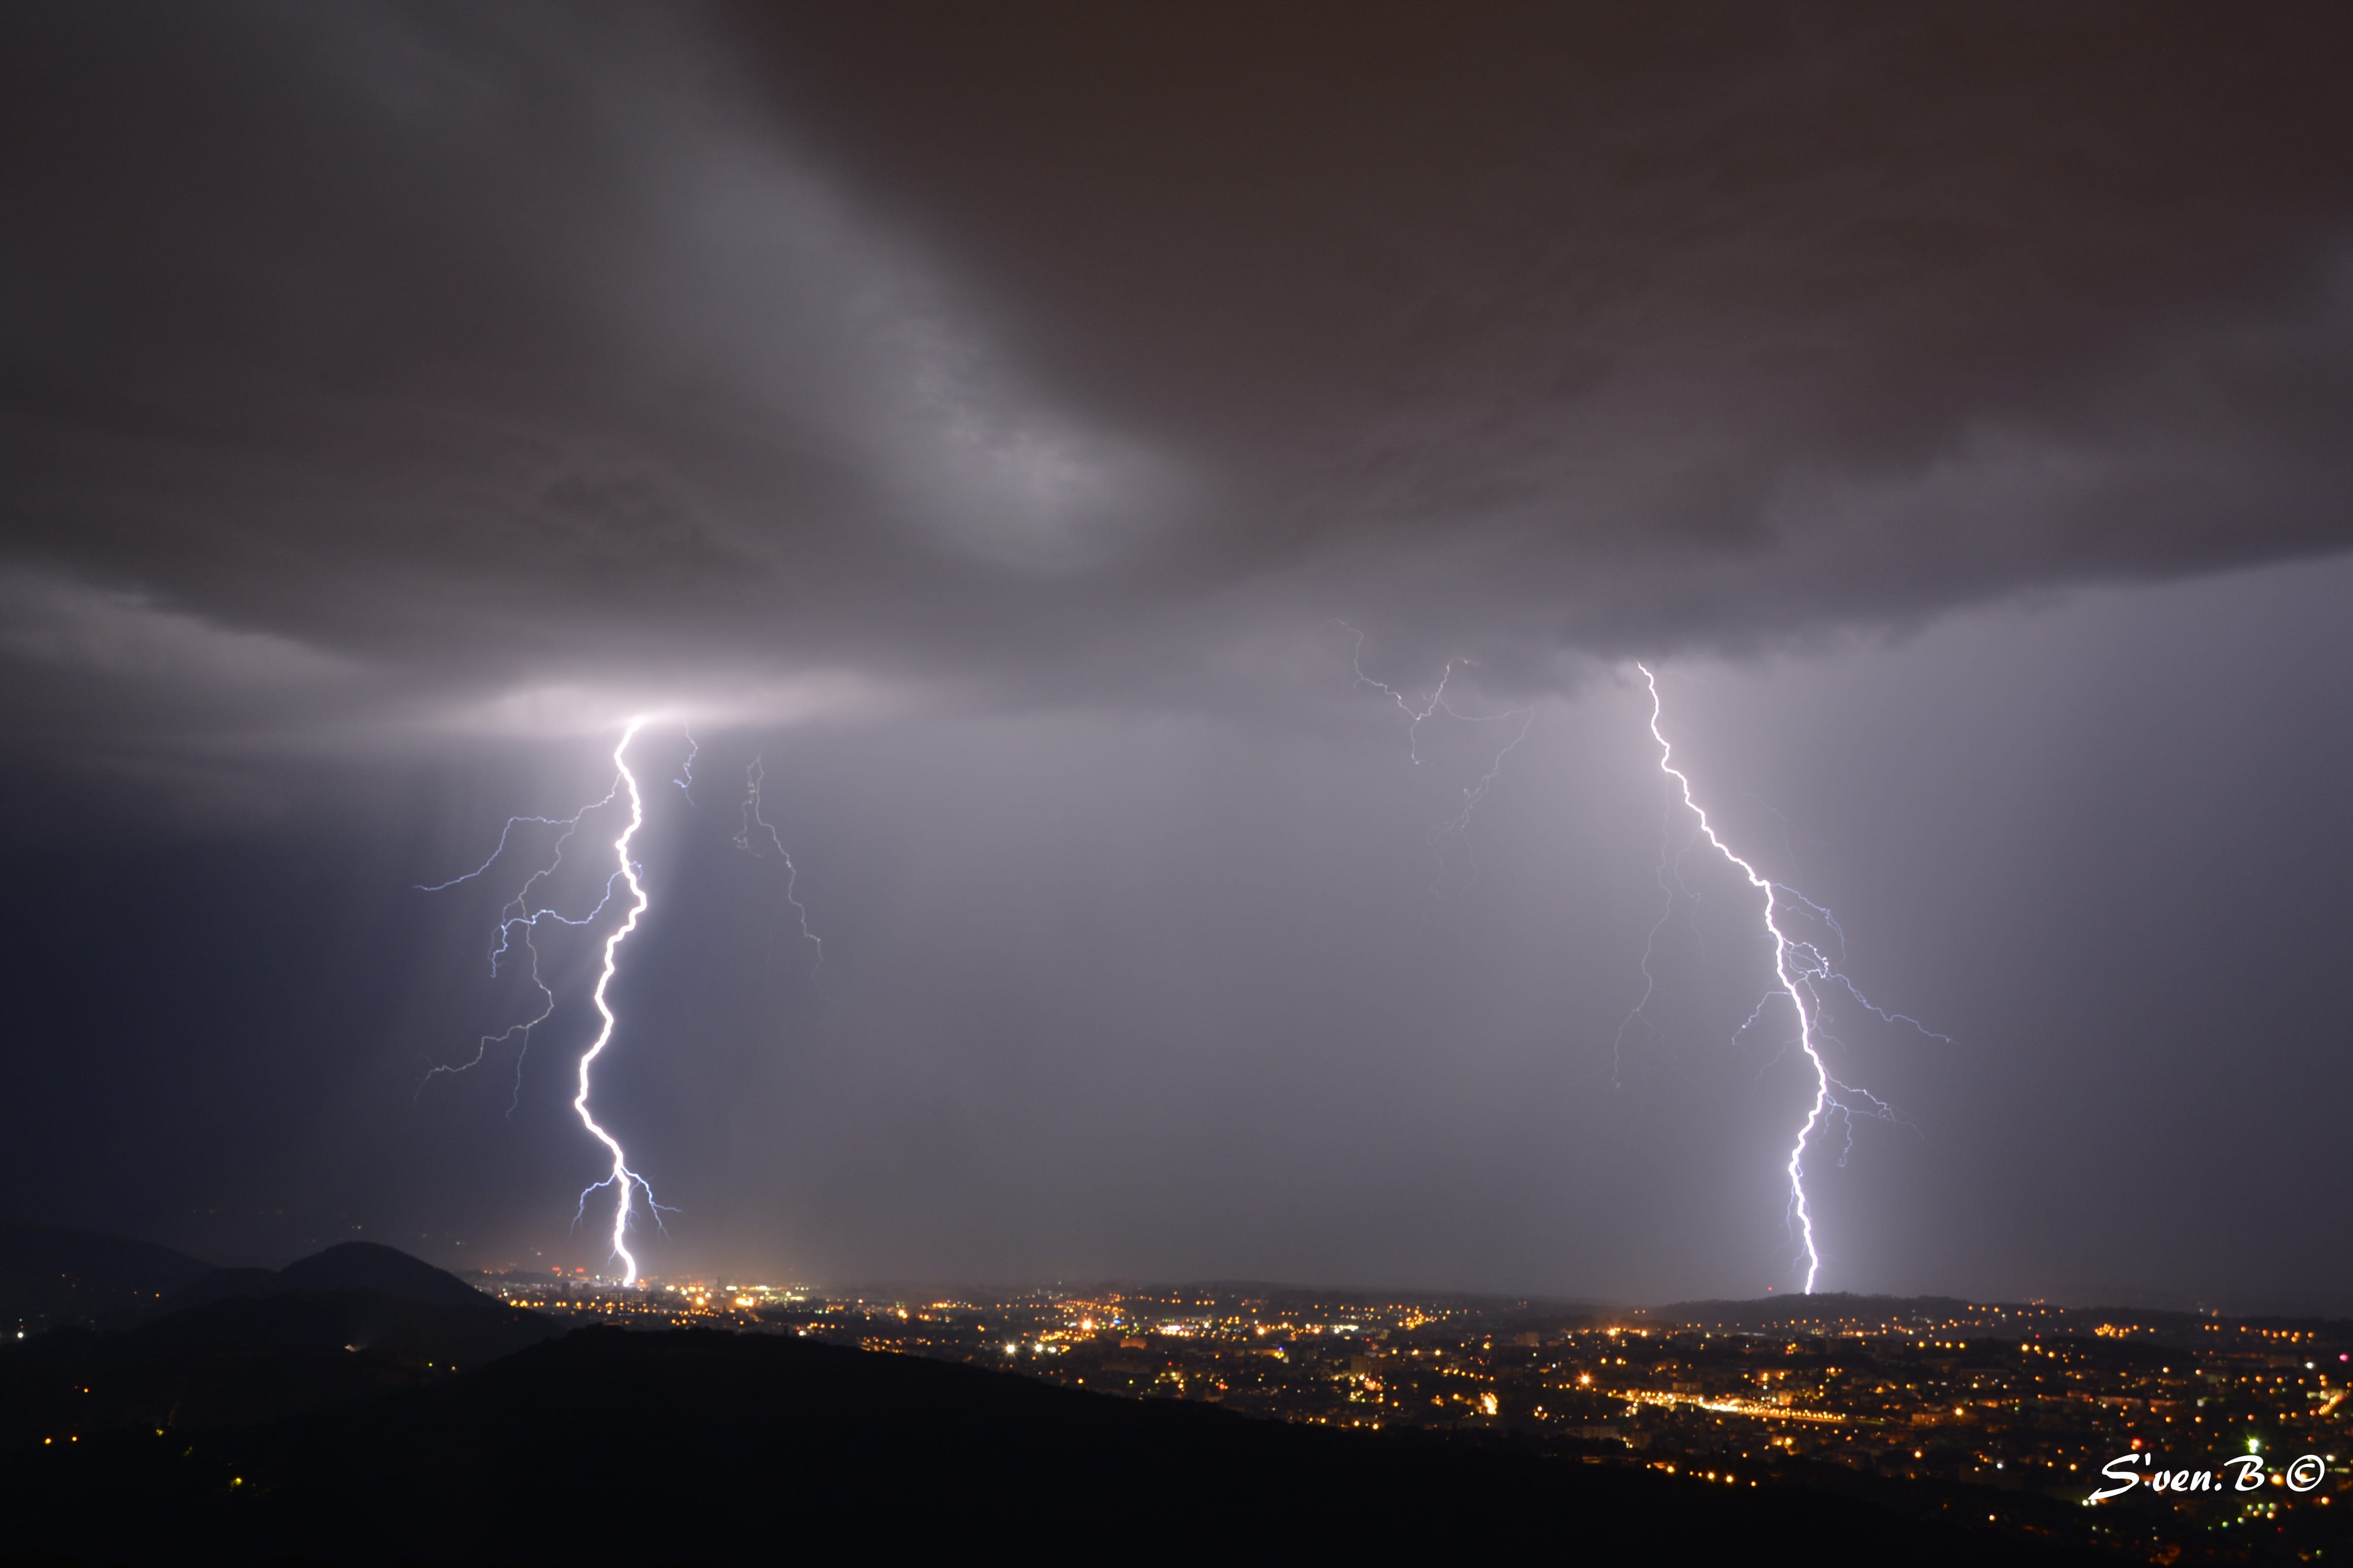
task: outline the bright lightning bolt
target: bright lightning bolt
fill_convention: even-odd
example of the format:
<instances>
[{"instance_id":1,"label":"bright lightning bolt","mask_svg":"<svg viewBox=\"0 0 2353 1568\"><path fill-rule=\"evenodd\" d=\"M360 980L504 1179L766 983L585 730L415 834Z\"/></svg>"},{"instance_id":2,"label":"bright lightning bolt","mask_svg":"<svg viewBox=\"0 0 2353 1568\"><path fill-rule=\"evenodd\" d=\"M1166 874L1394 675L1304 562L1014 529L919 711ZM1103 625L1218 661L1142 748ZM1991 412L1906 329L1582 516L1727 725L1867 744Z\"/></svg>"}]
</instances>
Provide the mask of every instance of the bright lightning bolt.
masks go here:
<instances>
[{"instance_id":1,"label":"bright lightning bolt","mask_svg":"<svg viewBox=\"0 0 2353 1568\"><path fill-rule=\"evenodd\" d=\"M439 884L419 885L419 891L440 891L483 877L507 852L518 825L530 824L562 828L544 864L533 866L512 898L499 911L498 939L489 953L491 972L497 975L519 942L528 955L527 973L543 1003L536 1015L497 1034L482 1036L471 1060L430 1068L425 1079L467 1071L481 1063L491 1047L520 1037L526 1053L534 1030L553 1014L556 998L538 972L539 951L533 935L543 921L581 928L596 922L613 901L617 885L628 888L631 904L623 921L606 939L603 968L592 995L602 1026L577 1063L577 1089L572 1104L586 1129L607 1149L613 1164L609 1174L583 1191L579 1205L583 1215L588 1194L608 1185L617 1188L612 1253L624 1263L625 1284L636 1283L636 1260L625 1244L637 1191L641 1188L659 1224L660 1209L647 1181L629 1168L619 1142L596 1121L589 1109L593 1064L611 1042L618 1023L607 997L620 947L649 904L628 852L630 842L644 822L644 800L626 754L644 720L629 721L612 756L617 778L605 795L565 818L525 816L509 818L491 854L475 869ZM575 916L535 904L534 890L562 867L566 847L587 815L613 804L626 792L630 819L614 841L615 869L607 875L599 901L584 914ZM689 735L690 751L681 788L690 785L695 744ZM516 1097L519 1104L523 1058L520 1051L516 1062Z\"/></svg>"},{"instance_id":2,"label":"bright lightning bolt","mask_svg":"<svg viewBox=\"0 0 2353 1568\"><path fill-rule=\"evenodd\" d=\"M1698 823L1697 832L1764 897L1763 926L1773 943L1776 988L1768 991L1735 1036L1752 1026L1776 996L1787 996L1799 1020L1798 1043L1814 1075L1814 1095L1794 1140L1786 1166L1790 1190L1790 1209L1805 1252L1805 1291L1811 1294L1821 1265L1804 1178L1805 1155L1816 1132L1833 1113L1845 1119L1852 1149L1853 1100L1863 1101L1863 1114L1894 1121L1893 1109L1873 1095L1839 1082L1831 1074L1820 1047L1830 1037L1823 1029L1818 986L1826 981L1840 985L1859 1004L1886 1022L1906 1024L1931 1038L1947 1040L1905 1015L1891 1013L1872 1003L1838 968L1843 958L1845 934L1829 910L1768 879L1725 843L1694 795L1690 778L1672 764L1672 746L1662 731L1662 702L1654 673L1640 664L1651 700L1650 731L1659 748L1661 770L1675 783L1683 805ZM1785 931L1781 917L1794 910L1818 920L1835 938L1835 956L1818 943ZM1646 983L1643 998L1619 1030L1619 1038L1648 1005L1656 984L1647 943L1642 969ZM1661 886L1668 900L1667 910L1651 931L1652 942L1673 912L1673 894L1665 885L1670 857L1662 857Z\"/></svg>"},{"instance_id":3,"label":"bright lightning bolt","mask_svg":"<svg viewBox=\"0 0 2353 1568\"><path fill-rule=\"evenodd\" d=\"M628 852L629 843L644 821L643 803L636 778L626 759L627 752L643 721L632 719L612 755L630 801L630 820L613 843L618 876L628 883L631 902L625 918L606 940L603 967L592 997L603 1023L596 1037L579 1059L574 1108L586 1130L608 1151L612 1166L608 1176L583 1190L579 1205L583 1213L589 1194L607 1185L616 1188L617 1199L611 1249L623 1264L623 1285L634 1285L638 1275L636 1260L625 1243L637 1188L644 1187L649 1207L659 1215L649 1184L628 1167L621 1142L596 1121L589 1109L592 1066L612 1040L618 1022L607 1000L607 991L617 968L618 952L649 903Z\"/></svg>"}]
</instances>

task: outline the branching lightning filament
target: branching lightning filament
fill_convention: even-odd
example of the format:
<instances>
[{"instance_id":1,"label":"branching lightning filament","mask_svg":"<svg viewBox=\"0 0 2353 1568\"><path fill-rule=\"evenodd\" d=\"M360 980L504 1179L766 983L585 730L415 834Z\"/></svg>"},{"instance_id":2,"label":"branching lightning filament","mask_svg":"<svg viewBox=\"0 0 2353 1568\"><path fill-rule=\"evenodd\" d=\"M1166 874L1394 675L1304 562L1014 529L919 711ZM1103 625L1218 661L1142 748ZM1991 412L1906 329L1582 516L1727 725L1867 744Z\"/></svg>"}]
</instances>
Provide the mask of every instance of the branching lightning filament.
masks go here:
<instances>
[{"instance_id":1,"label":"branching lightning filament","mask_svg":"<svg viewBox=\"0 0 2353 1568\"><path fill-rule=\"evenodd\" d=\"M430 1065L418 1084L418 1095L435 1077L465 1073L484 1062L491 1047L520 1037L509 1116L520 1102L524 1062L533 1033L554 1011L555 997L539 972L540 953L533 934L543 920L575 928L592 924L609 904L617 874L608 877L598 902L583 915L570 916L552 908L533 906L535 889L561 868L567 844L587 814L612 804L621 788L618 777L601 799L588 803L569 817L518 816L509 818L491 856L475 869L438 884L418 885L417 891L438 892L482 878L506 852L519 824L561 827L545 864L533 868L512 898L499 911L498 936L488 956L491 973L498 977L519 941L526 954L526 972L542 1002L537 1014L498 1033L480 1036L474 1057L460 1063Z\"/></svg>"}]
</instances>

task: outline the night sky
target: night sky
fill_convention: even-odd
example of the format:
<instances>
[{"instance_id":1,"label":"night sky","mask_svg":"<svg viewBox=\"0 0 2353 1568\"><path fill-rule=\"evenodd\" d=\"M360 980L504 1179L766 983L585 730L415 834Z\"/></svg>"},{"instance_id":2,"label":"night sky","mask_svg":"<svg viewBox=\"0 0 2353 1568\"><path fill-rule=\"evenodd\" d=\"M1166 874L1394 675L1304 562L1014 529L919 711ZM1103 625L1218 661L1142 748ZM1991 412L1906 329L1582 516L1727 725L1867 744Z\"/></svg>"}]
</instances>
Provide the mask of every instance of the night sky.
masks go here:
<instances>
[{"instance_id":1,"label":"night sky","mask_svg":"<svg viewBox=\"0 0 2353 1568\"><path fill-rule=\"evenodd\" d=\"M1 1215L133 1232L227 1261L276 1262L357 1236L458 1267L607 1262L575 1197L603 1163L568 1104L607 920L539 938L556 1007L529 1046L427 1080L537 1007L518 973L490 974L499 904L554 836L526 824L491 877L427 895L490 854L509 816L564 816L605 795L631 716L649 910L621 952L595 1104L672 1213L641 1264L835 1283L1217 1278L1652 1300L1799 1286L1782 1163L1812 1085L1772 979L1758 898L1672 802L1636 660L1659 669L1664 731L1726 842L1838 916L1853 981L1934 1036L1831 998L1831 1070L1893 1110L1827 1124L1807 1159L1826 1288L2173 1306L2351 1310L2353 714L2353 16L2340 6L426 5L52 4L0 10L0 873ZM543 901L578 914L612 870L613 809L590 816ZM802 938L781 861L736 845L752 762L824 959Z\"/></svg>"}]
</instances>

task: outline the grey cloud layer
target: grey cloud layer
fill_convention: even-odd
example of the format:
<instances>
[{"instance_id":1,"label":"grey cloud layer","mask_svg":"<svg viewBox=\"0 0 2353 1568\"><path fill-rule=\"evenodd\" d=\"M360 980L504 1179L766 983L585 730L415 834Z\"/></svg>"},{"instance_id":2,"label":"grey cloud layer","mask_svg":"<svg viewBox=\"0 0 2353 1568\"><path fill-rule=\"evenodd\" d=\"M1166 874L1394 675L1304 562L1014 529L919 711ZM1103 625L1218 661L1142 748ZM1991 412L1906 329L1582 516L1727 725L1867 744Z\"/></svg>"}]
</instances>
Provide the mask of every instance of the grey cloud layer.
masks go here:
<instances>
[{"instance_id":1,"label":"grey cloud layer","mask_svg":"<svg viewBox=\"0 0 2353 1568\"><path fill-rule=\"evenodd\" d=\"M2341 12L2132 8L1609 12L1391 9L757 8L674 17L607 8L19 9L1 57L13 218L0 251L0 447L9 472L7 657L43 674L12 700L19 731L90 735L101 710L218 731L311 710L442 712L544 689L702 693L809 675L1115 694L1340 613L1376 623L1407 653L1470 651L1534 681L1555 653L1744 646L1830 625L1884 622L2037 584L2193 572L2347 542L2353 336L2344 244L2353 205L2353 110L2329 72L2348 38ZM171 657L141 666L71 630L128 619Z\"/></svg>"}]
</instances>

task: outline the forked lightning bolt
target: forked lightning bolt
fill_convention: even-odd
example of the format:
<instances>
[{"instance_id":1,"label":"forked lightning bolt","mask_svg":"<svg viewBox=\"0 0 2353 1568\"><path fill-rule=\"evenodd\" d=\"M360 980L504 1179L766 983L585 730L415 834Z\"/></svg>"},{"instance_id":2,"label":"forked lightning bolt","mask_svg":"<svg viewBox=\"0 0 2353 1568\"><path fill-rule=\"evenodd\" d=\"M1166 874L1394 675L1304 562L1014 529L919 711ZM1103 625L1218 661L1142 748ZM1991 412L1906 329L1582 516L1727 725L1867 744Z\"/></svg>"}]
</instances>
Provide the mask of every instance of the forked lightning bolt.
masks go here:
<instances>
[{"instance_id":1,"label":"forked lightning bolt","mask_svg":"<svg viewBox=\"0 0 2353 1568\"><path fill-rule=\"evenodd\" d=\"M1837 1097L1841 1091L1865 1102L1863 1113L1892 1120L1891 1109L1874 1096L1840 1084L1831 1074L1820 1047L1825 1039L1818 984L1835 982L1863 1006L1885 1021L1905 1023L1930 1037L1947 1040L1905 1015L1889 1013L1871 1002L1837 967L1837 961L1817 942L1789 934L1782 923L1785 913L1799 912L1818 921L1840 940L1832 945L1843 949L1843 933L1830 911L1769 879L1725 843L1694 795L1690 778L1673 764L1672 746L1662 732L1662 704L1655 674L1639 664L1652 700L1649 729L1659 748L1660 768L1675 784L1683 805L1697 822L1697 832L1763 896L1762 923L1773 944L1775 985L1740 1027L1745 1032L1777 995L1788 998L1799 1025L1797 1041L1814 1076L1813 1097L1798 1130L1786 1165L1790 1193L1790 1208L1805 1257L1804 1289L1812 1292L1821 1265L1804 1178L1805 1155L1816 1132L1833 1113L1847 1118L1851 1144L1853 1108ZM1647 946L1644 960L1645 993L1628 1023L1647 1005L1654 984ZM1654 941L1667 916L1651 932Z\"/></svg>"}]
</instances>

